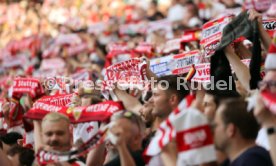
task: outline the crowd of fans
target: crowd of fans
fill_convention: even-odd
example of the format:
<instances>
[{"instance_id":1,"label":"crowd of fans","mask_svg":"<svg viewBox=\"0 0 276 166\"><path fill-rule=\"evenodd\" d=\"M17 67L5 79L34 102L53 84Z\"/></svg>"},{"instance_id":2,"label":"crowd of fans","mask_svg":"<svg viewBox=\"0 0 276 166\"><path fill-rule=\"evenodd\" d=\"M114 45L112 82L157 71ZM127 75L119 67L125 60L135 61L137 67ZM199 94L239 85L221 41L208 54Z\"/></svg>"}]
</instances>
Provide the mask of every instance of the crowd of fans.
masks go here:
<instances>
[{"instance_id":1,"label":"crowd of fans","mask_svg":"<svg viewBox=\"0 0 276 166\"><path fill-rule=\"evenodd\" d=\"M117 165L130 166L134 165L167 166L178 165L271 166L276 163L276 0L144 0L138 1L124 0L45 0L43 1L25 1L0 3L0 150L0 165L6 166L57 165L73 165L110 166Z\"/></svg>"}]
</instances>

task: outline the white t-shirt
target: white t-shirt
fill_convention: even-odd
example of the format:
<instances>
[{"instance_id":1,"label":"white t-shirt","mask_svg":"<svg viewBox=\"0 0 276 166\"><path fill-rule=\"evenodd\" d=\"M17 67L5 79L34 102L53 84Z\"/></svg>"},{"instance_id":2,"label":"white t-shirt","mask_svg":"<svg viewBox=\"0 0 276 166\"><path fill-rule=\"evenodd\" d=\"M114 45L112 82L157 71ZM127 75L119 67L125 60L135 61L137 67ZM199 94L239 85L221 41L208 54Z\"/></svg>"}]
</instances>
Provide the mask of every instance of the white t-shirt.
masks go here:
<instances>
[{"instance_id":1,"label":"white t-shirt","mask_svg":"<svg viewBox=\"0 0 276 166\"><path fill-rule=\"evenodd\" d=\"M256 145L257 144L262 147L266 149L266 150L270 150L270 144L269 146L268 136L266 132L266 129L265 128L261 128L259 131L256 141Z\"/></svg>"}]
</instances>

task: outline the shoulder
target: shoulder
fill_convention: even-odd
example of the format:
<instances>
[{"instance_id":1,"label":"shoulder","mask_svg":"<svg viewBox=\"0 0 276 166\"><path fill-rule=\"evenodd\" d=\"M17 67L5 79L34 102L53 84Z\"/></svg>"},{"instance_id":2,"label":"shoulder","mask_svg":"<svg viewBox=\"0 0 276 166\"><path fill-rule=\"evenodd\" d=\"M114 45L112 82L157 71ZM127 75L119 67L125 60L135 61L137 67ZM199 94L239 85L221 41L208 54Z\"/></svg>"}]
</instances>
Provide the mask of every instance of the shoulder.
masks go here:
<instances>
[{"instance_id":1,"label":"shoulder","mask_svg":"<svg viewBox=\"0 0 276 166\"><path fill-rule=\"evenodd\" d=\"M251 148L250 148L247 150L236 159L233 163L233 165L250 166L264 165L269 166L273 166L272 161L270 157L269 152L265 149L259 146L255 146Z\"/></svg>"}]
</instances>

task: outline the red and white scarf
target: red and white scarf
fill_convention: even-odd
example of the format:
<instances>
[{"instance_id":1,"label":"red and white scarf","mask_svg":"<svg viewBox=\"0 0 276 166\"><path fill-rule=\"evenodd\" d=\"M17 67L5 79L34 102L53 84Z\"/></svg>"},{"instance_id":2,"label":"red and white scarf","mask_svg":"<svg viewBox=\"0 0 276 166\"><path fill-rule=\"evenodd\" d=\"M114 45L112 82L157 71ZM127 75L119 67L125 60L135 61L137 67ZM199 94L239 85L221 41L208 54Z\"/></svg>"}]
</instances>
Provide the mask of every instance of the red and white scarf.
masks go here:
<instances>
[{"instance_id":1,"label":"red and white scarf","mask_svg":"<svg viewBox=\"0 0 276 166\"><path fill-rule=\"evenodd\" d=\"M276 30L276 19L274 18L275 19L270 19L262 20L262 23L264 28L268 33L270 36L271 37L273 37L273 35Z\"/></svg>"},{"instance_id":2,"label":"red and white scarf","mask_svg":"<svg viewBox=\"0 0 276 166\"><path fill-rule=\"evenodd\" d=\"M197 165L208 162L216 160L215 150L214 148L213 141L210 128L209 128L207 119L201 112L194 108L190 108L192 101L196 98L193 96L187 96L169 116L164 122L162 122L154 137L145 151L144 155L151 157L155 156L162 152L162 148L165 147L174 137L176 140L178 152L178 158L177 165Z\"/></svg>"},{"instance_id":3,"label":"red and white scarf","mask_svg":"<svg viewBox=\"0 0 276 166\"><path fill-rule=\"evenodd\" d=\"M38 151L37 155L36 153L37 160L40 165L59 162L65 162L70 160L75 159L82 156L90 151L94 148L95 148L104 141L106 131L99 131L96 135L91 138L77 149L65 152L50 151L46 151L42 149Z\"/></svg>"},{"instance_id":4,"label":"red and white scarf","mask_svg":"<svg viewBox=\"0 0 276 166\"><path fill-rule=\"evenodd\" d=\"M143 60L134 58L129 60L118 63L111 66L106 69L106 79L103 84L103 89L107 89L111 88L107 86L111 86L116 83L121 86L122 86L126 88L131 87L144 87L144 80L146 80L146 70L147 64Z\"/></svg>"},{"instance_id":5,"label":"red and white scarf","mask_svg":"<svg viewBox=\"0 0 276 166\"><path fill-rule=\"evenodd\" d=\"M227 15L229 16L224 16L220 18L213 20L210 21L204 24L202 28L201 39L200 43L203 47L205 54L206 57L209 57L214 54L214 53L216 49L219 45L222 37L223 29L229 22L231 22L233 15Z\"/></svg>"},{"instance_id":6,"label":"red and white scarf","mask_svg":"<svg viewBox=\"0 0 276 166\"><path fill-rule=\"evenodd\" d=\"M39 80L34 78L23 78L19 77L14 79L12 89L12 96L18 99L24 94L26 93L30 95L30 97L34 98L39 97L44 94L44 90Z\"/></svg>"},{"instance_id":7,"label":"red and white scarf","mask_svg":"<svg viewBox=\"0 0 276 166\"><path fill-rule=\"evenodd\" d=\"M183 39L179 38L175 38L177 39L172 39L167 41L165 44L165 46L163 50L163 53L167 54L173 51L180 50L181 48L181 40Z\"/></svg>"},{"instance_id":8,"label":"red and white scarf","mask_svg":"<svg viewBox=\"0 0 276 166\"><path fill-rule=\"evenodd\" d=\"M109 50L107 57L106 55L105 69L113 64L120 63L120 62L128 60L135 57L133 50L129 49L126 43L112 43L107 46L108 52Z\"/></svg>"},{"instance_id":9,"label":"red and white scarf","mask_svg":"<svg viewBox=\"0 0 276 166\"><path fill-rule=\"evenodd\" d=\"M264 11L268 10L271 5L271 0L245 0L244 4L243 2L243 7L246 9L252 9L252 8L258 11Z\"/></svg>"},{"instance_id":10,"label":"red and white scarf","mask_svg":"<svg viewBox=\"0 0 276 166\"><path fill-rule=\"evenodd\" d=\"M139 44L135 49L136 52L140 54L145 54L148 58L152 58L153 57L154 49L153 45L152 45L148 43L142 42L143 43L139 43Z\"/></svg>"},{"instance_id":11,"label":"red and white scarf","mask_svg":"<svg viewBox=\"0 0 276 166\"><path fill-rule=\"evenodd\" d=\"M152 59L150 62L150 67L153 73L154 73L158 76L167 75L177 75L184 74L188 73L190 69L193 64L198 64L201 62L202 56L201 52L198 50L192 50L194 51L189 51L174 55L171 55L159 58Z\"/></svg>"},{"instance_id":12,"label":"red and white scarf","mask_svg":"<svg viewBox=\"0 0 276 166\"><path fill-rule=\"evenodd\" d=\"M51 104L47 101L47 102L38 100L38 101L34 103L32 108L23 116L28 119L32 119L41 120L47 114L51 112L58 112L63 114L69 117L71 123L80 123L94 121L108 121L112 114L118 111L120 111L124 109L122 102L107 101L92 105L84 107L73 107L59 106Z\"/></svg>"},{"instance_id":13,"label":"red and white scarf","mask_svg":"<svg viewBox=\"0 0 276 166\"><path fill-rule=\"evenodd\" d=\"M274 94L268 91L262 91L261 94L263 101L266 107L274 114L276 114L276 94Z\"/></svg>"},{"instance_id":14,"label":"red and white scarf","mask_svg":"<svg viewBox=\"0 0 276 166\"><path fill-rule=\"evenodd\" d=\"M191 81L195 82L208 83L210 82L210 63L203 63L199 64L196 64L195 66L196 72L191 80Z\"/></svg>"}]
</instances>

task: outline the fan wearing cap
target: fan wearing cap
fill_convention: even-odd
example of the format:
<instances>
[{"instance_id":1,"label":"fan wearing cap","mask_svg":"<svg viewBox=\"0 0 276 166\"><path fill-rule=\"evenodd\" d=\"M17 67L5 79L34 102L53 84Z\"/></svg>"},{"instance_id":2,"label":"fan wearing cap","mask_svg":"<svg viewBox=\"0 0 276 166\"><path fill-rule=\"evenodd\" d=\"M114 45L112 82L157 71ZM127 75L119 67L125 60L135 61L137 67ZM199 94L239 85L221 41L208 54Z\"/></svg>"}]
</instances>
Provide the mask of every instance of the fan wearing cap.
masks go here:
<instances>
[{"instance_id":1,"label":"fan wearing cap","mask_svg":"<svg viewBox=\"0 0 276 166\"><path fill-rule=\"evenodd\" d=\"M276 147L276 115L269 110L265 104L264 99L261 94L261 93L265 91L269 94L274 95L276 94L276 38L274 38L269 50L269 52L265 61L265 66L266 74L262 81L259 83L259 87L261 92L257 97L256 108L255 106L254 112L255 116L258 121L266 131L267 132L269 144L271 148L270 151L271 156L274 164L276 164L276 149L273 147Z\"/></svg>"}]
</instances>

